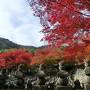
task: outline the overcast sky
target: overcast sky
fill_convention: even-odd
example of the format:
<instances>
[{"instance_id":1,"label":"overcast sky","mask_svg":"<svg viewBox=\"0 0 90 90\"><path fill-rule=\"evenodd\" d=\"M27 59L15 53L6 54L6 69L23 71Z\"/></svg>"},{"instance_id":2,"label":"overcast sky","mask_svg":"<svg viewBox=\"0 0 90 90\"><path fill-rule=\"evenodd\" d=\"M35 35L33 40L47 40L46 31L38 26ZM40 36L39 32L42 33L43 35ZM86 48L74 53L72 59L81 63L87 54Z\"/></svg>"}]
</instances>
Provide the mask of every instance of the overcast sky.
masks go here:
<instances>
[{"instance_id":1,"label":"overcast sky","mask_svg":"<svg viewBox=\"0 0 90 90\"><path fill-rule=\"evenodd\" d=\"M40 42L41 37L42 39L43 34L40 33L40 31L42 28L40 24L39 19L38 17L33 16L32 11L31 9L30 11L30 8L27 2L27 0L0 0L0 37L3 37L8 39L19 44L26 45L40 46L43 45L43 42Z\"/></svg>"}]
</instances>

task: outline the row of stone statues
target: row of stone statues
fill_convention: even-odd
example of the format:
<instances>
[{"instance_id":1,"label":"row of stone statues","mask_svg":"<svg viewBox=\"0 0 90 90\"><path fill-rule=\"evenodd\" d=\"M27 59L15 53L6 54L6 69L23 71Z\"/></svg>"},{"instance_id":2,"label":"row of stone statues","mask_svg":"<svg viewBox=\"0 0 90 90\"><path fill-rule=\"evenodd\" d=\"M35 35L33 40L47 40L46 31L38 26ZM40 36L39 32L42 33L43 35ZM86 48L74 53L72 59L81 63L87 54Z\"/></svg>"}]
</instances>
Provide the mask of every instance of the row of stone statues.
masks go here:
<instances>
[{"instance_id":1,"label":"row of stone statues","mask_svg":"<svg viewBox=\"0 0 90 90\"><path fill-rule=\"evenodd\" d=\"M5 71L1 70L2 72L0 74L0 88L6 88L4 89L12 88L17 89L15 88L22 89L26 89L31 88L36 85L42 86L43 85L49 86L47 87L52 90L53 90L54 87L58 85L59 86L71 86L73 88L83 88L84 86L86 90L90 90L89 83L90 85L90 68L87 64L85 67L85 72L87 76L87 83L82 87L81 86L80 81L78 80L73 81L75 80L73 80L71 74L69 72L62 69L62 62L60 62L58 66L59 69L55 76L49 75L48 77L43 69L42 71L42 65L39 66L38 71L34 76L26 75L25 74L26 71L22 71L21 68L22 65L18 66L18 67L15 72L13 71L10 72L12 73L8 73ZM31 73L29 69L28 71ZM88 86L89 88L89 89L87 88Z\"/></svg>"}]
</instances>

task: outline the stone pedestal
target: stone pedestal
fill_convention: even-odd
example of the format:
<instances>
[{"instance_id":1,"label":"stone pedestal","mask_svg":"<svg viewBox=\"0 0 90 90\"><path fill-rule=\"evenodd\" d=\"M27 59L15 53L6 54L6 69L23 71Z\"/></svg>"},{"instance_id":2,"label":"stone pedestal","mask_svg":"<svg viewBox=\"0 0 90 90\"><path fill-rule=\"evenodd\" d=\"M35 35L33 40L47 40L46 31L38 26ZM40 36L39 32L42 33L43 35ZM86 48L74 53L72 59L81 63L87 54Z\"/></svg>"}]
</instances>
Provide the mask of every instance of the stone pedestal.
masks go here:
<instances>
[{"instance_id":1,"label":"stone pedestal","mask_svg":"<svg viewBox=\"0 0 90 90\"><path fill-rule=\"evenodd\" d=\"M72 90L72 87L70 86L57 86L56 85L55 90Z\"/></svg>"},{"instance_id":2,"label":"stone pedestal","mask_svg":"<svg viewBox=\"0 0 90 90\"><path fill-rule=\"evenodd\" d=\"M45 85L34 85L32 89L33 90L47 90L47 86Z\"/></svg>"},{"instance_id":3,"label":"stone pedestal","mask_svg":"<svg viewBox=\"0 0 90 90\"><path fill-rule=\"evenodd\" d=\"M85 86L85 90L90 90L90 84L86 84Z\"/></svg>"}]
</instances>

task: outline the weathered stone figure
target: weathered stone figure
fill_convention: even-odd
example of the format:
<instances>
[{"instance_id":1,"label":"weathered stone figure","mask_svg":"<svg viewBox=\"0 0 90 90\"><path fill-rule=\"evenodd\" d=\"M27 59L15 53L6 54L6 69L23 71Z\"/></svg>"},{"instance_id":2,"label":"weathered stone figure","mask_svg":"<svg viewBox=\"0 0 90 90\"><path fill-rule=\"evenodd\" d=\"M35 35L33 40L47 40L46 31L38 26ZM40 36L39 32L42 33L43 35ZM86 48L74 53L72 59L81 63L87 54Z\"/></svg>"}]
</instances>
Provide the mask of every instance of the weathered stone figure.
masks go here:
<instances>
[{"instance_id":1,"label":"weathered stone figure","mask_svg":"<svg viewBox=\"0 0 90 90\"><path fill-rule=\"evenodd\" d=\"M47 87L45 85L46 81L45 76L45 74L43 70L41 70L41 66L43 65L40 65L39 70L36 76L37 76L36 86L35 84L32 89L33 90L47 90Z\"/></svg>"},{"instance_id":2,"label":"weathered stone figure","mask_svg":"<svg viewBox=\"0 0 90 90\"><path fill-rule=\"evenodd\" d=\"M59 78L58 79L59 81L60 79L59 84L63 86L67 86L68 84L68 78L67 77L69 76L68 72L65 71L61 69L62 67L62 62L60 62L59 65L59 70L58 74L57 74Z\"/></svg>"},{"instance_id":3,"label":"weathered stone figure","mask_svg":"<svg viewBox=\"0 0 90 90\"><path fill-rule=\"evenodd\" d=\"M63 70L62 69L62 62L60 62L59 65L59 72L57 74L58 77L57 82L58 82L55 88L55 90L72 90L72 88L69 84L69 80L68 76L69 78L69 73Z\"/></svg>"},{"instance_id":4,"label":"weathered stone figure","mask_svg":"<svg viewBox=\"0 0 90 90\"><path fill-rule=\"evenodd\" d=\"M87 78L86 81L85 86L85 90L90 90L90 60L89 62L85 62L85 73L87 77L85 78Z\"/></svg>"}]
</instances>

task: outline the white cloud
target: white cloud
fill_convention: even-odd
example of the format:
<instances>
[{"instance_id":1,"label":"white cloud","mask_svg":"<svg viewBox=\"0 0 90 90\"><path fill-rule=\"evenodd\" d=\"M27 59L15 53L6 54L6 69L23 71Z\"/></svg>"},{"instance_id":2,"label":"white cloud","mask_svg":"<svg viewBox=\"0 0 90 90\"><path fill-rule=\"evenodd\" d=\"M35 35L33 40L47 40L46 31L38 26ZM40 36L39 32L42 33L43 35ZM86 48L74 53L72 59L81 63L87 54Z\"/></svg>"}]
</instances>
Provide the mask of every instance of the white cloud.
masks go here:
<instances>
[{"instance_id":1,"label":"white cloud","mask_svg":"<svg viewBox=\"0 0 90 90\"><path fill-rule=\"evenodd\" d=\"M30 45L39 46L44 43L42 42L40 42L40 40L42 36L38 30L42 30L40 29L42 28L34 25L27 24L25 25L20 27L15 30L13 34L14 34L13 38L14 37L13 39L15 39L15 42L20 43L22 43L23 45L26 44L24 45L29 45L30 42ZM20 38L21 37L23 38Z\"/></svg>"},{"instance_id":2,"label":"white cloud","mask_svg":"<svg viewBox=\"0 0 90 90\"><path fill-rule=\"evenodd\" d=\"M32 11L31 11L29 6L28 5L27 0L26 1L24 0L0 0L0 36L3 37L10 39L10 40L20 44L26 45L30 45L39 46L43 44L43 42L40 42L41 37L42 39L42 34L39 33L39 32L42 28L39 22L39 18L36 17L32 15Z\"/></svg>"}]
</instances>

